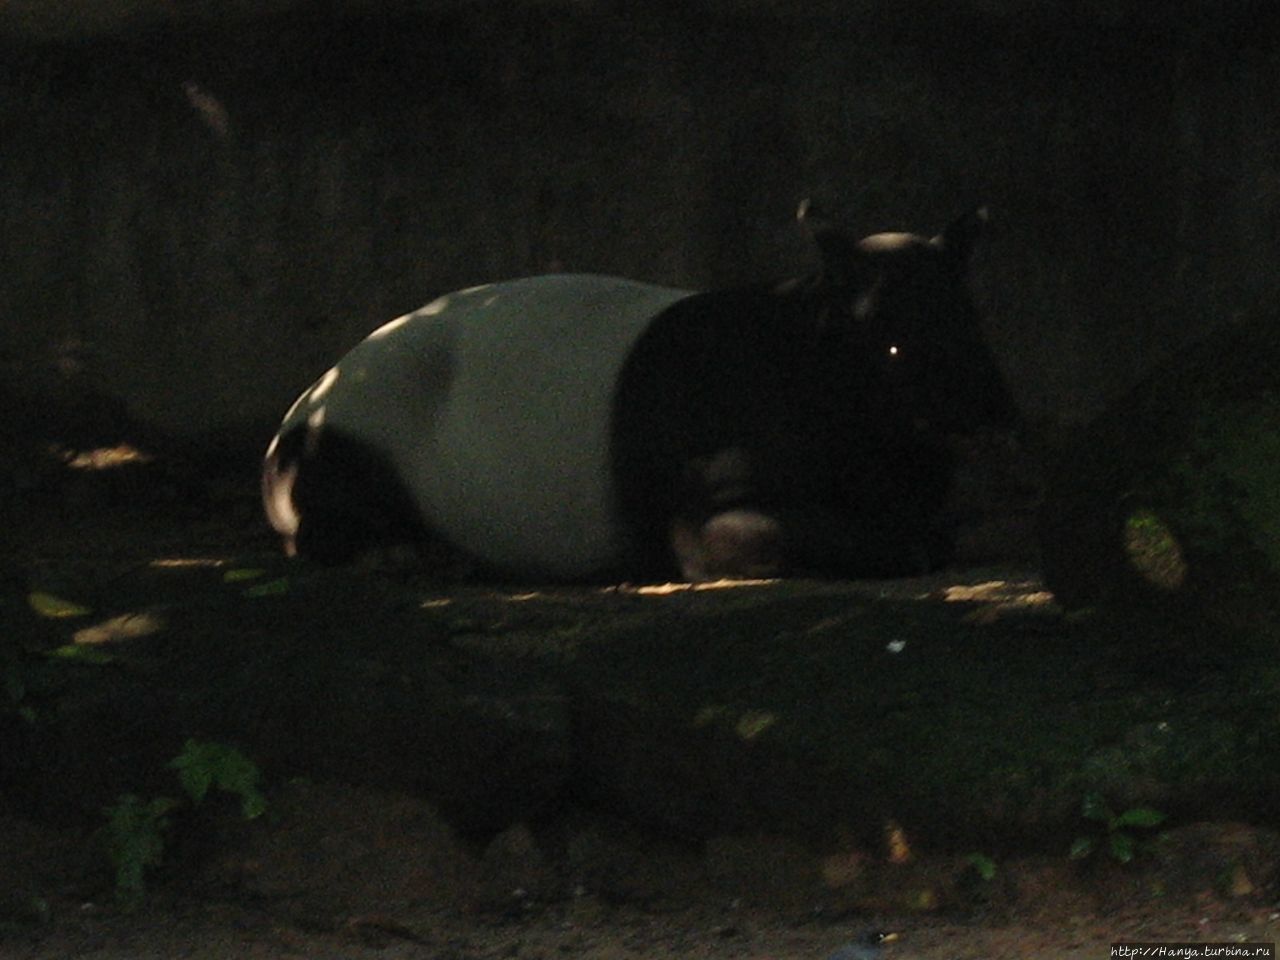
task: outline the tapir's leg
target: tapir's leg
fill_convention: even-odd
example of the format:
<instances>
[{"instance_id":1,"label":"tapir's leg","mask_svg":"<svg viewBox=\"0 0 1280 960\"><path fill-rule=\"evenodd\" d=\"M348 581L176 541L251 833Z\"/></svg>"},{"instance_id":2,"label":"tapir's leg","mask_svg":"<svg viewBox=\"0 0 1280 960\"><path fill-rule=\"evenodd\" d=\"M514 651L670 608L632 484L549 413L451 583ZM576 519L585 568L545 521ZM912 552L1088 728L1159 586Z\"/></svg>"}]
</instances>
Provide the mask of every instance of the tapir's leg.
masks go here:
<instances>
[{"instance_id":1,"label":"tapir's leg","mask_svg":"<svg viewBox=\"0 0 1280 960\"><path fill-rule=\"evenodd\" d=\"M934 546L924 532L907 524L894 522L894 517L876 517L866 512L852 517L845 511L812 508L792 509L781 518L791 547L790 556L793 574L845 578L919 576L941 565Z\"/></svg>"},{"instance_id":2,"label":"tapir's leg","mask_svg":"<svg viewBox=\"0 0 1280 960\"><path fill-rule=\"evenodd\" d=\"M692 460L685 468L676 514L669 526L669 547L683 576L692 580L771 577L786 574L844 578L917 576L946 565L952 558L955 531L952 513L946 507L949 495L946 470L922 470L923 452L910 448L892 451L903 463L881 451L875 470L853 462L838 468L820 459L803 465L796 457L766 462L739 448L730 448Z\"/></svg>"},{"instance_id":3,"label":"tapir's leg","mask_svg":"<svg viewBox=\"0 0 1280 960\"><path fill-rule=\"evenodd\" d=\"M773 517L755 510L735 509L714 515L699 525L678 518L672 525L671 545L683 578L692 581L747 578L754 579L774 577L783 573L785 565L785 548L782 525Z\"/></svg>"},{"instance_id":4,"label":"tapir's leg","mask_svg":"<svg viewBox=\"0 0 1280 960\"><path fill-rule=\"evenodd\" d=\"M953 559L955 532L952 492L953 465L946 449L926 438L917 442L909 437L869 447L836 463L826 462L820 471L809 471L827 479L788 502L778 514L787 534L796 573L846 578L918 576L946 565Z\"/></svg>"},{"instance_id":5,"label":"tapir's leg","mask_svg":"<svg viewBox=\"0 0 1280 960\"><path fill-rule=\"evenodd\" d=\"M684 469L677 499L676 515L668 527L669 547L682 577L694 581L728 578L763 578L783 575L787 566L783 527L762 502L761 492L757 487L751 455L739 447L730 447L690 461Z\"/></svg>"}]
</instances>

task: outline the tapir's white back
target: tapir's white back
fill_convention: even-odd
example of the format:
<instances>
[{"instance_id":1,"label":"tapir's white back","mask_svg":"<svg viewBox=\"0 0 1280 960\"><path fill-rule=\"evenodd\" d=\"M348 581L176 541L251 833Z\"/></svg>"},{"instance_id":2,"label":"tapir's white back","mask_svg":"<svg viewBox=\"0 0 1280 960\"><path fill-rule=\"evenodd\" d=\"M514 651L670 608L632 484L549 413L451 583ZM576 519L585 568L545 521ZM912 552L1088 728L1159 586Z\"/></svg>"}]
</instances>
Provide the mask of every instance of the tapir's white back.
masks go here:
<instances>
[{"instance_id":1,"label":"tapir's white back","mask_svg":"<svg viewBox=\"0 0 1280 960\"><path fill-rule=\"evenodd\" d=\"M449 294L372 332L301 396L286 416L280 434L305 421L312 431L346 431L384 453L414 498L426 524L466 552L504 570L562 577L584 576L614 564L625 550L625 535L616 517L609 457L612 393L630 349L654 318L690 292L594 275L552 275L487 285Z\"/></svg>"}]
</instances>

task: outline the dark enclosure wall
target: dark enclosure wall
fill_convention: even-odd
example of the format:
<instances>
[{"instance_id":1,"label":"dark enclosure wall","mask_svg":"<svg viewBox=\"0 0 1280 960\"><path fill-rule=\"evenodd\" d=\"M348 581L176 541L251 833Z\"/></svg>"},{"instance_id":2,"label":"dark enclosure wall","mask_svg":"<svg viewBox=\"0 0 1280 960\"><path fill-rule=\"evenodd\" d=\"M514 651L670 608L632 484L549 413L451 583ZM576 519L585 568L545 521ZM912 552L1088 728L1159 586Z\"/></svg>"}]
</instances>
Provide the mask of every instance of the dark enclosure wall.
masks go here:
<instances>
[{"instance_id":1,"label":"dark enclosure wall","mask_svg":"<svg viewBox=\"0 0 1280 960\"><path fill-rule=\"evenodd\" d=\"M455 287L544 271L600 271L680 286L724 285L805 268L810 254L791 221L798 200L814 194L859 229L936 229L970 205L990 204L993 232L976 265L976 286L998 354L1030 416L1069 420L1089 413L1158 359L1217 325L1272 310L1280 285L1280 62L1266 5L1204 2L1059 4L989 0L944 3L428 4L272 5L270 15L227 3L197 21L146 4L42 4L12 3L0 23L0 401L15 404L0 435L65 429L58 419L110 412L173 435L220 434L262 443L295 394L371 328Z\"/></svg>"}]
</instances>

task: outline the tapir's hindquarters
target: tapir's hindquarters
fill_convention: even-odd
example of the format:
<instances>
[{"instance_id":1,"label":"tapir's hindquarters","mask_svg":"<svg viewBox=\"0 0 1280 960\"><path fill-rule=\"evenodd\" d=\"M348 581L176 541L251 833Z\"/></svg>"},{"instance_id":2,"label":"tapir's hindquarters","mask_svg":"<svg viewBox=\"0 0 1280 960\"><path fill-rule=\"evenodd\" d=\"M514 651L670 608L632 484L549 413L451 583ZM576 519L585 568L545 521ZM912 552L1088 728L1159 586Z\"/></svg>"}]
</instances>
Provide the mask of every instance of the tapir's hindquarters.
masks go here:
<instances>
[{"instance_id":1,"label":"tapir's hindquarters","mask_svg":"<svg viewBox=\"0 0 1280 960\"><path fill-rule=\"evenodd\" d=\"M303 555L324 563L344 563L370 547L390 543L420 542L426 537L423 521L403 479L384 455L358 439L330 428L309 439L309 425L301 422L280 435L267 457L263 472L263 498L268 519L284 540L286 553Z\"/></svg>"}]
</instances>

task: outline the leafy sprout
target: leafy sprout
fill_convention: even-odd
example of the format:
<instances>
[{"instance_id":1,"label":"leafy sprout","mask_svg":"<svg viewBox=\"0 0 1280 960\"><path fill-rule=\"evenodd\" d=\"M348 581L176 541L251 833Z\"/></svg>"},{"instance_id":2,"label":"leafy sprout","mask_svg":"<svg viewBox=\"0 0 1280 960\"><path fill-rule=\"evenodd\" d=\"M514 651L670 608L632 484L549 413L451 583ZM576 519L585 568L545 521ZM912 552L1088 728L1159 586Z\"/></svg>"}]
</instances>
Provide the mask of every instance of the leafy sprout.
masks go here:
<instances>
[{"instance_id":1,"label":"leafy sprout","mask_svg":"<svg viewBox=\"0 0 1280 960\"><path fill-rule=\"evenodd\" d=\"M115 869L116 900L128 910L138 906L144 897L146 872L162 863L167 836L172 828L171 814L200 805L212 788L239 797L242 817L247 820L260 816L266 810L266 801L259 789L260 772L256 765L236 749L220 743L188 740L183 749L168 765L176 771L187 801L163 795L147 799L131 793L122 794L103 811L107 819L103 832L107 854Z\"/></svg>"},{"instance_id":2,"label":"leafy sprout","mask_svg":"<svg viewBox=\"0 0 1280 960\"><path fill-rule=\"evenodd\" d=\"M1130 863L1139 850L1139 838L1133 831L1155 829L1167 819L1164 813L1149 807L1134 807L1117 814L1107 804L1099 793L1091 791L1084 796L1081 811L1083 818L1101 824L1101 829L1095 833L1078 836L1069 850L1069 857L1076 860L1088 858L1101 846L1105 847L1113 859L1120 863Z\"/></svg>"}]
</instances>

